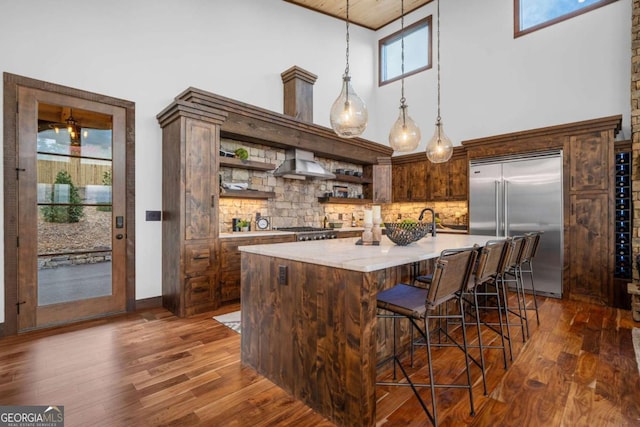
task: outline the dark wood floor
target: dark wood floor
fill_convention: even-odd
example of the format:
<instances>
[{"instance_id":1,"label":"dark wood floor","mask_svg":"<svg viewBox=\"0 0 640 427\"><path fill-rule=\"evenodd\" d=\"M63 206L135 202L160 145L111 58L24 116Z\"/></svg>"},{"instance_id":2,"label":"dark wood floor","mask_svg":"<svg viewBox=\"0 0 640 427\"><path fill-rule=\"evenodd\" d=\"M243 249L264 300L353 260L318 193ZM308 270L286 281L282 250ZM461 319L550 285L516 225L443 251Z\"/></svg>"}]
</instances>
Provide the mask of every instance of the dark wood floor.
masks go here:
<instances>
[{"instance_id":1,"label":"dark wood floor","mask_svg":"<svg viewBox=\"0 0 640 427\"><path fill-rule=\"evenodd\" d=\"M197 426L332 426L329 422L250 369L240 366L240 335L210 319L213 313L180 320L161 308L138 313L0 339L0 405L64 405L66 426ZM489 350L489 396L483 396L477 368L473 373L475 381L476 416L470 417L465 392L460 390L438 390L441 425L511 426L640 426L640 380L632 346L631 331L634 325L630 312L565 301L541 300L541 327L532 324L531 337L523 347L521 339L514 339L516 358L505 372L499 350ZM378 387L378 425L392 426L429 425L410 389ZM454 378L462 372L462 361L454 349L438 350L434 365L439 374Z\"/></svg>"}]
</instances>

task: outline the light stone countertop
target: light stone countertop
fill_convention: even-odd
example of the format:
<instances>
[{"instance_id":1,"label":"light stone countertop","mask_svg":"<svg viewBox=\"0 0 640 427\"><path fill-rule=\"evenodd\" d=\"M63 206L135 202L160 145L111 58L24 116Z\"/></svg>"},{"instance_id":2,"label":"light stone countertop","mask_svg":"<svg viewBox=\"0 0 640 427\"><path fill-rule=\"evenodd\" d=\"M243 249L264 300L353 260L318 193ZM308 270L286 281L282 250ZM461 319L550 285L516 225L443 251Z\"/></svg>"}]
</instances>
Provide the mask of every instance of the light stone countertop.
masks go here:
<instances>
[{"instance_id":1,"label":"light stone countertop","mask_svg":"<svg viewBox=\"0 0 640 427\"><path fill-rule=\"evenodd\" d=\"M219 238L223 239L230 238L241 238L252 237L273 236L294 235L294 232L290 232L275 230L264 230L260 231L236 232L231 232L219 233Z\"/></svg>"},{"instance_id":2,"label":"light stone countertop","mask_svg":"<svg viewBox=\"0 0 640 427\"><path fill-rule=\"evenodd\" d=\"M475 244L484 245L488 240L499 239L494 236L471 235L465 234L440 234L435 237L427 236L419 241L406 246L400 246L396 245L384 236L379 246L366 246L354 245L360 238L352 238L271 244L244 246L239 247L239 251L280 258L361 272L369 272L438 257L442 250L455 248L470 247Z\"/></svg>"}]
</instances>

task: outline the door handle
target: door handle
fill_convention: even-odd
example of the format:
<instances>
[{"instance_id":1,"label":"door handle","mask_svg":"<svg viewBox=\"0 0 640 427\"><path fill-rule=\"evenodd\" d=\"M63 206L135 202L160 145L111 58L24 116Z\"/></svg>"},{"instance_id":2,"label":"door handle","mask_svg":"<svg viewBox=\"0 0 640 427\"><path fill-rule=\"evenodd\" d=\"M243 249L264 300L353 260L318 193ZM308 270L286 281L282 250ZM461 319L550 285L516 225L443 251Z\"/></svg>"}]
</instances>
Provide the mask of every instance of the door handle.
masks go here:
<instances>
[{"instance_id":1,"label":"door handle","mask_svg":"<svg viewBox=\"0 0 640 427\"><path fill-rule=\"evenodd\" d=\"M495 228L496 236L500 236L500 223L501 219L500 210L500 181L495 180L495 185L494 193L495 199Z\"/></svg>"},{"instance_id":2,"label":"door handle","mask_svg":"<svg viewBox=\"0 0 640 427\"><path fill-rule=\"evenodd\" d=\"M509 219L508 215L509 215L508 209L509 209L508 201L508 197L509 181L505 180L504 181L504 230L504 234L502 234L506 237L509 237Z\"/></svg>"},{"instance_id":3,"label":"door handle","mask_svg":"<svg viewBox=\"0 0 640 427\"><path fill-rule=\"evenodd\" d=\"M117 234L116 237L116 239L120 240L123 239L124 235L123 237L123 234Z\"/></svg>"}]
</instances>

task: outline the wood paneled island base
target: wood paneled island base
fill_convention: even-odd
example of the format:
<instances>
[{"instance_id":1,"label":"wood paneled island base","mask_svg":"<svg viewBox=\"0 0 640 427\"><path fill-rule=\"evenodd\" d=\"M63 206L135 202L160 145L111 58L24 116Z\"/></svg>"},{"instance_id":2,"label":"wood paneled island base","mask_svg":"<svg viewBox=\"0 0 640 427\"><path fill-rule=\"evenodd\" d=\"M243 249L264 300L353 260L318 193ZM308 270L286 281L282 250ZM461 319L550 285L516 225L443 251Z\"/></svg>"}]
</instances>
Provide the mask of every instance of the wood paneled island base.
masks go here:
<instances>
[{"instance_id":1,"label":"wood paneled island base","mask_svg":"<svg viewBox=\"0 0 640 427\"><path fill-rule=\"evenodd\" d=\"M465 236L430 237L407 247L394 246L387 240L378 247L354 246L356 239L289 243L242 247L241 309L242 315L241 360L308 405L340 426L371 426L375 424L375 398L376 362L390 354L392 343L385 340L386 332L377 330L376 313L376 293L408 278L411 263L418 262L424 264L437 257L442 249L484 243L492 236Z\"/></svg>"}]
</instances>

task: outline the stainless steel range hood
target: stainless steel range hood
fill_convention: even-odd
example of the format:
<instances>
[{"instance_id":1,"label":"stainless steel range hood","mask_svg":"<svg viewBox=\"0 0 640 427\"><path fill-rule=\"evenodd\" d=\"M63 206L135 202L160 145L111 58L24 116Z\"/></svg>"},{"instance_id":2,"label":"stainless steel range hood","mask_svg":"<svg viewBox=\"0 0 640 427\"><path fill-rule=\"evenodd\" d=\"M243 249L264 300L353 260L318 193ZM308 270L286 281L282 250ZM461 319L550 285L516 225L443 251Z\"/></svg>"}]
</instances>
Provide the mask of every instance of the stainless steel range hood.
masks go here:
<instances>
[{"instance_id":1,"label":"stainless steel range hood","mask_svg":"<svg viewBox=\"0 0 640 427\"><path fill-rule=\"evenodd\" d=\"M314 153L298 149L293 149L285 151L285 161L274 171L273 175L293 179L305 179L308 177L318 179L333 179L337 177L334 174L326 170L321 164L314 160Z\"/></svg>"}]
</instances>

